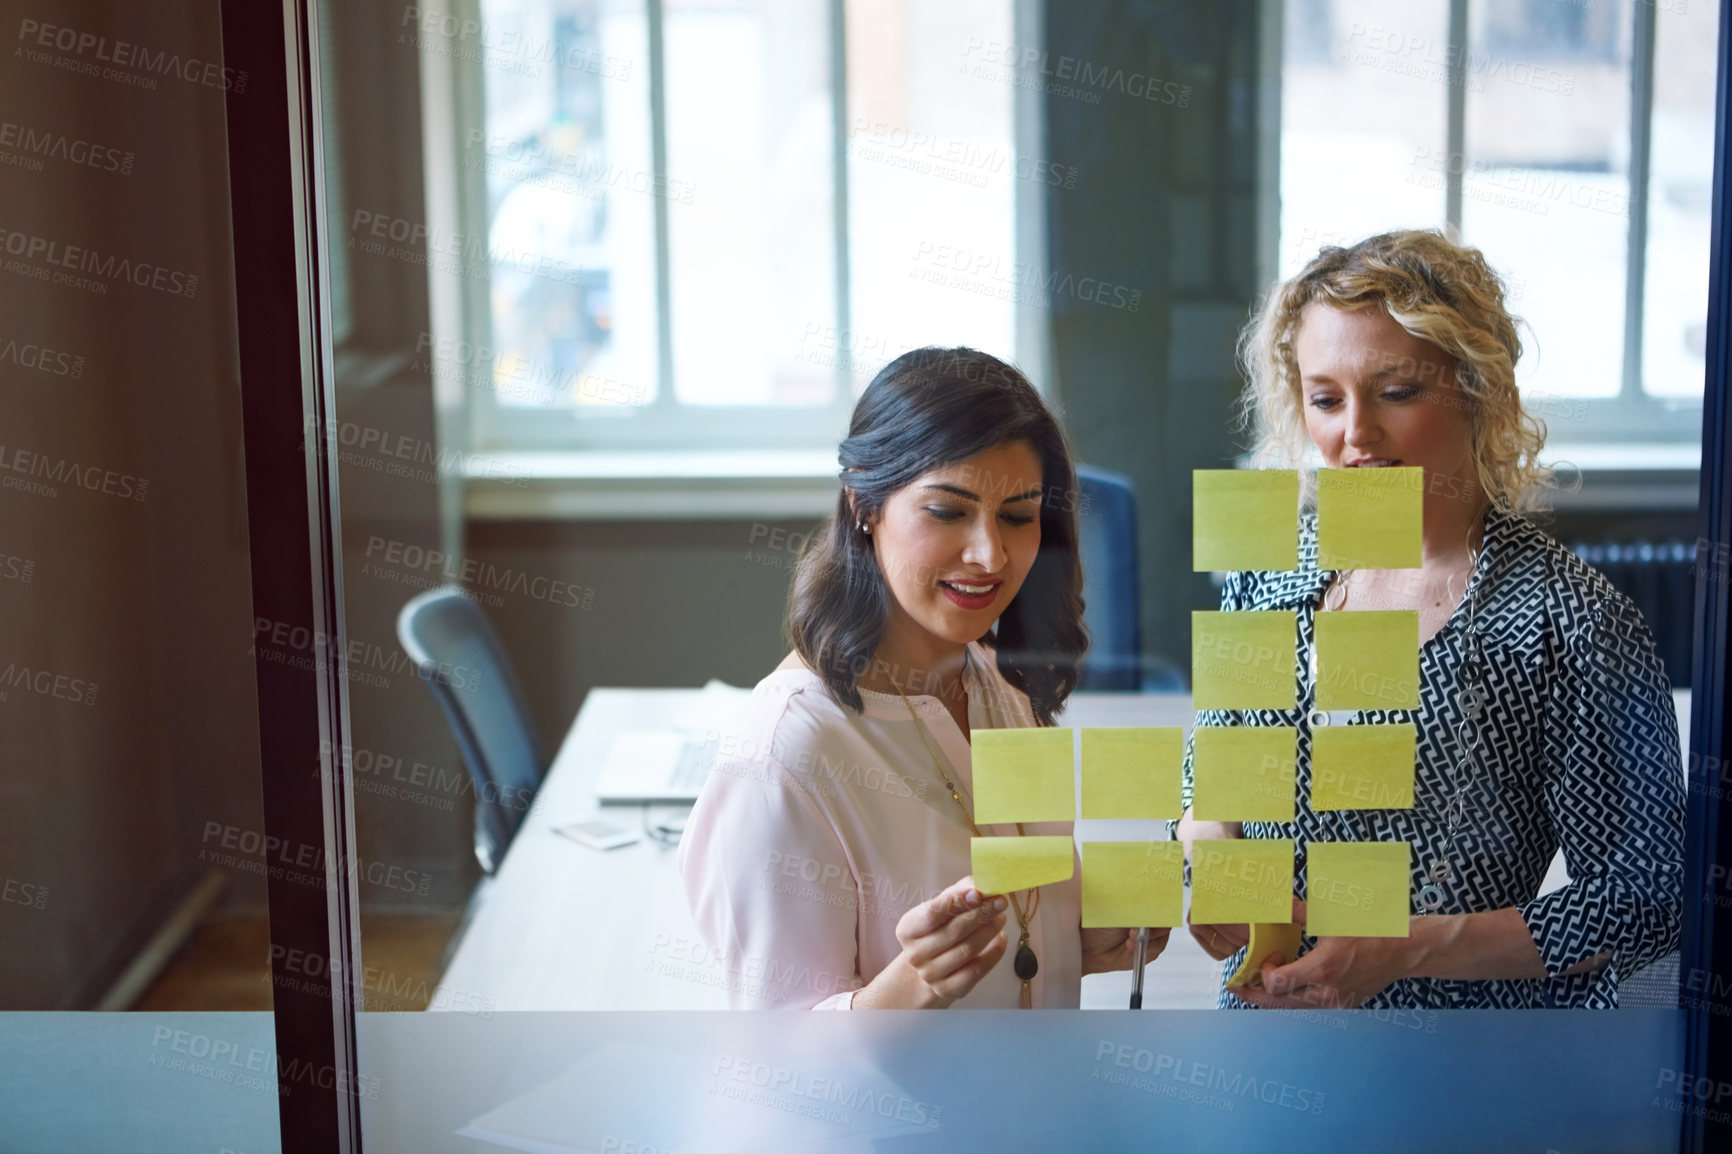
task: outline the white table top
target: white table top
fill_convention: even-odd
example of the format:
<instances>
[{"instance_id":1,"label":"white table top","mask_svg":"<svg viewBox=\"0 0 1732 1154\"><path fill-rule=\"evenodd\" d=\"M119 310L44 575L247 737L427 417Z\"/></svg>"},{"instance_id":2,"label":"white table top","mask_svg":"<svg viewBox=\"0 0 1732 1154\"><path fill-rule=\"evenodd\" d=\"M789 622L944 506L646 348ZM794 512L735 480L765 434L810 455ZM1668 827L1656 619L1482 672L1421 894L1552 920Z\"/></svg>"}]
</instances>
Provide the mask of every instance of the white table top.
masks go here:
<instances>
[{"instance_id":1,"label":"white table top","mask_svg":"<svg viewBox=\"0 0 1732 1154\"><path fill-rule=\"evenodd\" d=\"M554 832L555 827L591 817L640 830L648 812L642 807L597 805L594 784L615 738L622 732L672 728L673 720L701 698L696 689L602 689L590 691L502 865L482 898L432 1001L432 1008L466 1010L649 1010L726 1008L727 964L708 953L692 924L674 859L675 849L648 839L611 851L592 850ZM1167 950L1147 971L1144 1003L1147 1008L1207 1008L1215 1005L1216 965L1182 930L1174 932ZM1194 719L1189 695L1076 694L1060 720L1067 726L1189 726ZM1165 836L1159 822L1078 821L1078 840L1131 840ZM1084 978L1081 1005L1086 1008L1126 1006L1130 980L1124 972ZM1682 731L1688 733L1689 695L1676 692ZM655 816L680 813L684 807L656 807ZM1545 889L1562 882L1557 869Z\"/></svg>"},{"instance_id":2,"label":"white table top","mask_svg":"<svg viewBox=\"0 0 1732 1154\"><path fill-rule=\"evenodd\" d=\"M505 860L481 900L432 1001L433 1009L572 1010L726 1009L727 966L708 954L692 925L682 885L674 867L675 849L647 838L611 852L590 849L553 832L556 826L592 817L639 831L646 813L642 807L597 805L593 786L614 740L623 731L667 729L703 692L692 689L601 689L591 690ZM1076 694L1060 720L1070 726L1190 726L1194 716L1187 695ZM1148 971L1145 1006L1212 1006L1214 964L1180 932L1158 964ZM1161 836L1160 822L1078 822L1078 835L1086 840ZM1128 973L1085 978L1082 1004L1124 1006L1129 991ZM656 807L654 816L679 813L683 807Z\"/></svg>"}]
</instances>

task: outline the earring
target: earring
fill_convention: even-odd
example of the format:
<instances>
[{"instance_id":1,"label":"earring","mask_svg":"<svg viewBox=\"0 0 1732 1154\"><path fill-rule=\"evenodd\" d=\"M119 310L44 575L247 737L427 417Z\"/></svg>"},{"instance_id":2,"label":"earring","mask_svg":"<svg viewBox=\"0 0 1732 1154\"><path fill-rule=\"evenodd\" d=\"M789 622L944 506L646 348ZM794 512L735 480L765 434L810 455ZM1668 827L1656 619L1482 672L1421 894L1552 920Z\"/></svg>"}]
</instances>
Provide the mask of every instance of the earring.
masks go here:
<instances>
[{"instance_id":1,"label":"earring","mask_svg":"<svg viewBox=\"0 0 1732 1154\"><path fill-rule=\"evenodd\" d=\"M871 528L862 520L857 520L856 525L857 530L863 534L869 535L871 532Z\"/></svg>"}]
</instances>

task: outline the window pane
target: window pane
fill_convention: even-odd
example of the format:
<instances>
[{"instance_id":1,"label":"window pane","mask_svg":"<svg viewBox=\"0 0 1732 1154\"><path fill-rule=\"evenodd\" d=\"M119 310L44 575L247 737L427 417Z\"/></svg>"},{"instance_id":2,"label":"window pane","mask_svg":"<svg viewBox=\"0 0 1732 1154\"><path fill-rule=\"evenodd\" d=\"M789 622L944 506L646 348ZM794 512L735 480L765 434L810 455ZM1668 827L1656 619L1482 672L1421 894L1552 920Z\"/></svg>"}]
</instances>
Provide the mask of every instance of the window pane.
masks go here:
<instances>
[{"instance_id":1,"label":"window pane","mask_svg":"<svg viewBox=\"0 0 1732 1154\"><path fill-rule=\"evenodd\" d=\"M1481 248L1509 282L1512 310L1528 322L1518 379L1526 391L1580 397L1613 397L1621 388L1628 214L1630 9L1622 4L1570 5L1547 0L1473 4L1466 72L1466 156L1453 160L1463 169L1463 239Z\"/></svg>"},{"instance_id":2,"label":"window pane","mask_svg":"<svg viewBox=\"0 0 1732 1154\"><path fill-rule=\"evenodd\" d=\"M849 5L849 165L852 332L838 337L825 319L813 315L807 354L820 360L852 362L857 390L889 358L924 344L970 345L1013 359L1017 284L1033 278L1018 278L1014 223L1017 180L1045 181L1051 170L1015 153L1013 109L1017 73L1005 64L1012 38L1011 0L983 0L938 4L887 0ZM1062 172L1053 187L1053 195L1067 195Z\"/></svg>"},{"instance_id":3,"label":"window pane","mask_svg":"<svg viewBox=\"0 0 1732 1154\"><path fill-rule=\"evenodd\" d=\"M1713 147L1716 47L1718 42L1717 9L1712 3L1666 0L1656 10L1656 50L1648 222L1642 383L1646 392L1659 396L1700 398L1704 380Z\"/></svg>"},{"instance_id":4,"label":"window pane","mask_svg":"<svg viewBox=\"0 0 1732 1154\"><path fill-rule=\"evenodd\" d=\"M807 0L667 0L665 30L670 276L674 392L681 402L704 404L826 404L834 394L834 369L797 358L802 328L816 318L835 324L833 133L827 7Z\"/></svg>"},{"instance_id":5,"label":"window pane","mask_svg":"<svg viewBox=\"0 0 1732 1154\"><path fill-rule=\"evenodd\" d=\"M1441 226L1445 210L1447 0L1409 0L1397 6L1377 0L1289 0L1286 7L1282 93L1280 276L1291 276L1325 244L1346 244L1390 228Z\"/></svg>"},{"instance_id":6,"label":"window pane","mask_svg":"<svg viewBox=\"0 0 1732 1154\"><path fill-rule=\"evenodd\" d=\"M654 397L656 353L653 201L661 193L650 166L646 22L642 0L482 0L484 31L479 39L486 111L484 138L465 135L463 162L486 173L493 346L469 384L495 390L502 405L573 407L587 413L646 403Z\"/></svg>"}]
</instances>

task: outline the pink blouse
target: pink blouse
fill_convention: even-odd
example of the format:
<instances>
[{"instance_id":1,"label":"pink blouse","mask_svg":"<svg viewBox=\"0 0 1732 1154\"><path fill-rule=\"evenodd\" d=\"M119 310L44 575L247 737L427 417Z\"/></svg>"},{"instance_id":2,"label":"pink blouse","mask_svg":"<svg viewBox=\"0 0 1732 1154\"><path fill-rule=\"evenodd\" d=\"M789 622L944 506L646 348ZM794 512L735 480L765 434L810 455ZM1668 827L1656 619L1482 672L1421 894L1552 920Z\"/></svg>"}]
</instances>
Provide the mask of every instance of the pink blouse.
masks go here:
<instances>
[{"instance_id":1,"label":"pink blouse","mask_svg":"<svg viewBox=\"0 0 1732 1154\"><path fill-rule=\"evenodd\" d=\"M687 824L677 858L699 933L731 974L730 999L733 1008L850 1009L854 992L877 975L902 951L894 930L903 913L970 874L970 833L901 697L862 690L862 714L834 702L815 673L787 668L765 677L720 741L717 761ZM1081 973L1079 874L1068 881L1043 887L1030 941L1040 963L1031 991L1035 1008L1077 1008ZM1033 726L1028 699L999 676L990 649L974 644L964 670L971 729ZM938 697L909 696L972 811L971 747ZM1007 917L1007 954L956 1007L1002 1009L1018 1007L1021 987L1011 965L1019 930L1013 913ZM1027 833L1071 835L1071 823L1025 824ZM1014 825L983 827L982 834L1015 835Z\"/></svg>"}]
</instances>

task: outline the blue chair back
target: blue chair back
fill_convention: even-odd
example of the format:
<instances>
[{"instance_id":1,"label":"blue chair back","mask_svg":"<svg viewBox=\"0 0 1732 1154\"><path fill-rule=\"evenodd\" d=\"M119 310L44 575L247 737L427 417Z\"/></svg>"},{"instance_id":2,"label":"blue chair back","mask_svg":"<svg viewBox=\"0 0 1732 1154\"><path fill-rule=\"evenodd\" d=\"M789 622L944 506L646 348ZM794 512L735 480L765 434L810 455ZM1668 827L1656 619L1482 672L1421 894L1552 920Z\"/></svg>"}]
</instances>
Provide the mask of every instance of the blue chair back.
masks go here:
<instances>
[{"instance_id":1,"label":"blue chair back","mask_svg":"<svg viewBox=\"0 0 1732 1154\"><path fill-rule=\"evenodd\" d=\"M1091 646L1081 666L1078 689L1094 691L1137 691L1142 688L1139 583L1135 495L1129 477L1079 464L1079 545L1084 578L1085 622L1091 634Z\"/></svg>"},{"instance_id":2,"label":"blue chair back","mask_svg":"<svg viewBox=\"0 0 1732 1154\"><path fill-rule=\"evenodd\" d=\"M448 586L421 593L402 607L397 624L398 639L443 711L472 780L476 796L475 850L482 869L490 875L496 870L535 796L545 769L519 683L497 635L477 604L458 587Z\"/></svg>"}]
</instances>

